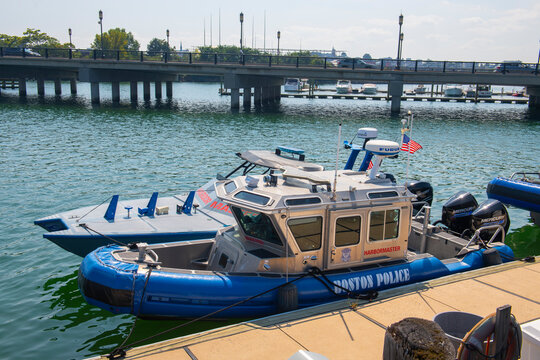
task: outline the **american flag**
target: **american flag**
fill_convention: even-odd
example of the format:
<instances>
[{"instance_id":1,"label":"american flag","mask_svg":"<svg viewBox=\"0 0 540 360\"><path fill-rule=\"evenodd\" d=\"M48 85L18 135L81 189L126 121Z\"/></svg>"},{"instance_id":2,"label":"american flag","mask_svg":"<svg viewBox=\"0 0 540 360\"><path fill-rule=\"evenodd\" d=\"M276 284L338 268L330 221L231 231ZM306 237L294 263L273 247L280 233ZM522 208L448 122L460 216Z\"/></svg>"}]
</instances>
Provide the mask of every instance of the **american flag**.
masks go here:
<instances>
[{"instance_id":1,"label":"american flag","mask_svg":"<svg viewBox=\"0 0 540 360\"><path fill-rule=\"evenodd\" d=\"M369 170L370 169L373 167L373 164L371 160L370 162L367 169Z\"/></svg>"},{"instance_id":2,"label":"american flag","mask_svg":"<svg viewBox=\"0 0 540 360\"><path fill-rule=\"evenodd\" d=\"M418 143L411 139L405 134L404 133L403 139L403 143L401 149L403 151L413 153L420 149L422 149L422 146Z\"/></svg>"}]
</instances>

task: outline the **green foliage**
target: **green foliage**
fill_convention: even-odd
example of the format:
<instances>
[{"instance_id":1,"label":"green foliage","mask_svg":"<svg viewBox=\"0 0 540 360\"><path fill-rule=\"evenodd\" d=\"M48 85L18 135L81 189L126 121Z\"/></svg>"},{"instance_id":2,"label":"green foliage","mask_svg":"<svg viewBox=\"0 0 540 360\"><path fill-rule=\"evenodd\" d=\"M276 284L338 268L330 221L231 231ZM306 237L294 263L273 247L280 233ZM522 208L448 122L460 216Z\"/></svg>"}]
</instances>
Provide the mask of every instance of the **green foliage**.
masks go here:
<instances>
[{"instance_id":1,"label":"green foliage","mask_svg":"<svg viewBox=\"0 0 540 360\"><path fill-rule=\"evenodd\" d=\"M122 28L115 28L109 30L105 33L103 33L103 50L109 50L132 51L138 51L140 46L139 42L135 40L133 34L130 32L126 32L126 30ZM101 49L101 35L96 34L95 39L91 46L94 49Z\"/></svg>"},{"instance_id":2,"label":"green foliage","mask_svg":"<svg viewBox=\"0 0 540 360\"><path fill-rule=\"evenodd\" d=\"M150 56L154 56L159 55L164 52L174 52L176 47L172 47L172 48L168 45L166 40L158 39L157 38L153 38L149 43L147 46L147 54Z\"/></svg>"},{"instance_id":3,"label":"green foliage","mask_svg":"<svg viewBox=\"0 0 540 360\"><path fill-rule=\"evenodd\" d=\"M0 46L7 47L14 47L37 48L69 48L69 43L62 44L55 38L37 29L28 28L23 34L23 36L19 36L3 34L0 34Z\"/></svg>"}]
</instances>

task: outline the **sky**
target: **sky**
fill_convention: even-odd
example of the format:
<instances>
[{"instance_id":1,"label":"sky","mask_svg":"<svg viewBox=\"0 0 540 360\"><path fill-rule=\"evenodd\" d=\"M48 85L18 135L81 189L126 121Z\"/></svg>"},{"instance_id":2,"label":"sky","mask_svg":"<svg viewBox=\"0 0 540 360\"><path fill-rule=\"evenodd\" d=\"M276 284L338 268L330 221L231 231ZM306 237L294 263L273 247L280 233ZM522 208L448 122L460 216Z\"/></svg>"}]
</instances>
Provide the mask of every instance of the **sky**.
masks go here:
<instances>
[{"instance_id":1,"label":"sky","mask_svg":"<svg viewBox=\"0 0 540 360\"><path fill-rule=\"evenodd\" d=\"M402 53L404 58L419 59L466 61L492 61L515 60L537 63L540 49L540 1L462 0L449 1L423 0L339 0L274 0L270 1L164 0L95 0L91 1L71 0L0 0L3 17L0 26L0 33L20 36L28 28L38 29L56 38L61 42L69 42L68 28L73 29L72 41L77 48L88 48L99 31L98 14L100 8L104 13L103 30L119 27L131 32L144 50L152 38L166 39L166 29L170 29L170 44L178 49L181 42L184 50L203 45L239 45L240 35L239 13L244 12L244 44L249 47L277 48L277 30L281 32L280 49L330 49L345 50L349 56L362 56L368 52L373 58L396 57L399 32L398 18L402 12L404 19L402 30L404 37Z\"/></svg>"}]
</instances>

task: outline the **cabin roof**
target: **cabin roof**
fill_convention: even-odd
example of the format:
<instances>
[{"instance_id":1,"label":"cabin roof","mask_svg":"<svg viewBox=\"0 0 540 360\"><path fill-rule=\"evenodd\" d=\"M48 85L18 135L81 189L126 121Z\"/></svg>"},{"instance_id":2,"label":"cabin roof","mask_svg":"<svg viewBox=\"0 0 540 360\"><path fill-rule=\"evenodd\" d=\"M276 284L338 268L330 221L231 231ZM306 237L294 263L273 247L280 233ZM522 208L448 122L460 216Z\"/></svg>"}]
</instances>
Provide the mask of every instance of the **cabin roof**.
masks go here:
<instances>
[{"instance_id":1,"label":"cabin roof","mask_svg":"<svg viewBox=\"0 0 540 360\"><path fill-rule=\"evenodd\" d=\"M370 179L366 173L347 170L338 170L334 199L334 183L335 171L323 171L309 172L294 168L282 167L280 174L275 174L275 185L271 183L269 176L242 176L226 181L216 183L216 189L218 197L228 204L252 208L262 211L269 211L298 206L304 206L317 207L317 204L321 205L345 203L354 203L386 201L393 201L412 198L414 196L402 185L397 185L381 173L377 179ZM298 199L307 199L302 202ZM234 186L230 182L234 180Z\"/></svg>"}]
</instances>

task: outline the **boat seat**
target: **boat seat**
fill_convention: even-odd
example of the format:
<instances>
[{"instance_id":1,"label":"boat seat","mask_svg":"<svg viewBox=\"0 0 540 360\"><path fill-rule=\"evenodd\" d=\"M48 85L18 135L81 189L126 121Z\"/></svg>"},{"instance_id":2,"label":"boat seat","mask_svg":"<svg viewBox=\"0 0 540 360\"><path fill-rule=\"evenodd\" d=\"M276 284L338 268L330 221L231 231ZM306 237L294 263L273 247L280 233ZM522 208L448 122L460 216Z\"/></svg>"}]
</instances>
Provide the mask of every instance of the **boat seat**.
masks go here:
<instances>
[{"instance_id":1,"label":"boat seat","mask_svg":"<svg viewBox=\"0 0 540 360\"><path fill-rule=\"evenodd\" d=\"M155 209L157 204L158 192L154 192L151 197L146 208L138 208L138 211L139 215L144 216L154 216Z\"/></svg>"}]
</instances>

